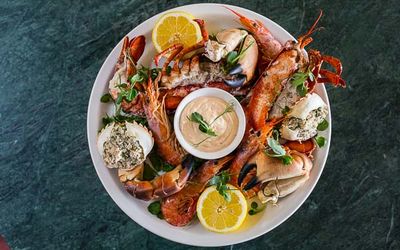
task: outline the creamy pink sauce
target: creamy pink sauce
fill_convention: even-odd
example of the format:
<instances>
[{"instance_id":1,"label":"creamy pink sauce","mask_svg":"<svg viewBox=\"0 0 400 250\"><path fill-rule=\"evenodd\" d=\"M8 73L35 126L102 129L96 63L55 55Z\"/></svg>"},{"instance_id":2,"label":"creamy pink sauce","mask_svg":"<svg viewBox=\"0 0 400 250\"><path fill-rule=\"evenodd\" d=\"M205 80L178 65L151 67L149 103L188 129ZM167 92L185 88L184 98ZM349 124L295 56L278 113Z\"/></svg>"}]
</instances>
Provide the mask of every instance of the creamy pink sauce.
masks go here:
<instances>
[{"instance_id":1,"label":"creamy pink sauce","mask_svg":"<svg viewBox=\"0 0 400 250\"><path fill-rule=\"evenodd\" d=\"M239 122L238 117L235 111L229 112L217 118L230 104L222 99L215 97L202 96L192 101L183 109L180 118L180 130L185 140L199 150L205 152L215 152L223 149L230 145L236 136L238 129L238 124ZM202 115L204 120L209 124L217 136L211 136L199 130L199 124L189 120L188 118L193 112L197 112Z\"/></svg>"}]
</instances>

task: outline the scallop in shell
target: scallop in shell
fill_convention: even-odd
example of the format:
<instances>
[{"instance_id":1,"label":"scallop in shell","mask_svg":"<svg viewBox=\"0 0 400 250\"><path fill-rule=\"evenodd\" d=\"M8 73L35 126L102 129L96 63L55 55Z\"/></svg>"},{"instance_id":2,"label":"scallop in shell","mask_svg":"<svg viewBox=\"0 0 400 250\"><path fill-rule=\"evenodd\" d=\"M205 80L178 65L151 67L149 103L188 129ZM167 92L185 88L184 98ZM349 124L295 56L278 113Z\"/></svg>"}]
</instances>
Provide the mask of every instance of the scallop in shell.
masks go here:
<instances>
[{"instance_id":1,"label":"scallop in shell","mask_svg":"<svg viewBox=\"0 0 400 250\"><path fill-rule=\"evenodd\" d=\"M98 150L102 156L104 161L109 168L132 169L142 164L152 149L154 144L154 140L150 132L146 128L135 122L131 122L117 123L113 122L100 131L97 142L97 146Z\"/></svg>"}]
</instances>

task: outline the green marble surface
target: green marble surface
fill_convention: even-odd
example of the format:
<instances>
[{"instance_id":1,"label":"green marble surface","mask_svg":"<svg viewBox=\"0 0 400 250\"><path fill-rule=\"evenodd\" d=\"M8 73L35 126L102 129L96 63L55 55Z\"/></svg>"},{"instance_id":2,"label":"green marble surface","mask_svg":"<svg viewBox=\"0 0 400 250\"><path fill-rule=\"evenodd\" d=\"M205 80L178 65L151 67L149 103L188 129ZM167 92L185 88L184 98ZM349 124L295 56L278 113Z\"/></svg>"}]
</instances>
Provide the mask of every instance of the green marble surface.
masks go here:
<instances>
[{"instance_id":1,"label":"green marble surface","mask_svg":"<svg viewBox=\"0 0 400 250\"><path fill-rule=\"evenodd\" d=\"M188 249L188 247L161 238L143 229L122 212L106 193L93 168L88 149L86 134L86 116L88 99L96 74L108 54L118 41L135 26L159 12L195 1L103 1L99 0L81 1L4 1L0 3L0 232L13 249ZM326 29L317 33L312 47L341 58L344 65L344 77L349 85L345 90L328 87L333 119L333 133L330 153L326 167L316 188L301 208L287 221L271 232L251 241L224 249L400 249L400 170L399 166L400 90L399 45L400 3L396 1L331 1L327 0L299 1L261 1L225 1L253 10L270 18L296 36L307 29L321 8L326 12L320 24Z\"/></svg>"}]
</instances>

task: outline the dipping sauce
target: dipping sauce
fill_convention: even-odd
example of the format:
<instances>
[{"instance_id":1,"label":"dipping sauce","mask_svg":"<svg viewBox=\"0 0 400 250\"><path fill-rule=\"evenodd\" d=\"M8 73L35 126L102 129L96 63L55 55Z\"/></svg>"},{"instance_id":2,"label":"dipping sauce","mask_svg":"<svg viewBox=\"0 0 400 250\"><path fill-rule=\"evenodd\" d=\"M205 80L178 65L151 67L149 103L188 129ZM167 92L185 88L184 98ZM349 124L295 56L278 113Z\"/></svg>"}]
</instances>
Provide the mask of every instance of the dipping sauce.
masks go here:
<instances>
[{"instance_id":1,"label":"dipping sauce","mask_svg":"<svg viewBox=\"0 0 400 250\"><path fill-rule=\"evenodd\" d=\"M237 114L231 104L220 98L208 96L202 96L191 101L183 110L180 117L179 124L180 130L185 140L198 150L205 152L215 152L224 149L232 143L238 131L238 124L239 122ZM200 124L190 119L194 111L201 115L203 119L209 126L215 134L215 136L210 135L201 131L199 127ZM230 106L230 111L226 113L226 111Z\"/></svg>"}]
</instances>

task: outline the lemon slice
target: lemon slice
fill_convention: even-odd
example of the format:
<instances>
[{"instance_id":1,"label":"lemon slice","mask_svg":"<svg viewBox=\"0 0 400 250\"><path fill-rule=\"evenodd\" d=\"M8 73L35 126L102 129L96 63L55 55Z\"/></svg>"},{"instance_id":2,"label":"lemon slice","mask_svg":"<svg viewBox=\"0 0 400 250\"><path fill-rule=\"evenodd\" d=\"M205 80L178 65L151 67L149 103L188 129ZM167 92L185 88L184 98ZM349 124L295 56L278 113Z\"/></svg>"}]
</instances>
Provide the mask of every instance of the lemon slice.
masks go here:
<instances>
[{"instance_id":1,"label":"lemon slice","mask_svg":"<svg viewBox=\"0 0 400 250\"><path fill-rule=\"evenodd\" d=\"M193 45L202 40L201 30L198 24L194 20L193 22L194 17L189 13L181 11L176 11L172 12L169 12L165 14L158 20L153 29L152 36L152 40L155 47L158 52L160 52L176 43L182 43L186 47Z\"/></svg>"},{"instance_id":2,"label":"lemon slice","mask_svg":"<svg viewBox=\"0 0 400 250\"><path fill-rule=\"evenodd\" d=\"M208 187L200 196L197 205L197 215L202 225L206 228L211 231L222 233L234 231L240 227L246 218L247 212L247 203L243 194L232 185L228 185L229 189L234 189L229 191L231 196L231 201L229 202L224 199L218 192L215 186Z\"/></svg>"}]
</instances>

